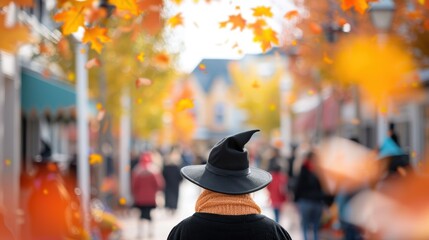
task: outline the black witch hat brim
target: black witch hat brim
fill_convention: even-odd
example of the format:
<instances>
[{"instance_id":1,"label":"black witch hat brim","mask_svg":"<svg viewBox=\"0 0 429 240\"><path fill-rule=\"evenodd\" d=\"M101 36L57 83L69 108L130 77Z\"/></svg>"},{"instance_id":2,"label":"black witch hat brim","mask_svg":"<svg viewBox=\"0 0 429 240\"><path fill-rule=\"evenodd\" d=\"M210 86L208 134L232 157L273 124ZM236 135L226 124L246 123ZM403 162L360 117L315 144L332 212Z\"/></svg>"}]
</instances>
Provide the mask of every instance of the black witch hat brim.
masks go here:
<instances>
[{"instance_id":1,"label":"black witch hat brim","mask_svg":"<svg viewBox=\"0 0 429 240\"><path fill-rule=\"evenodd\" d=\"M271 174L261 169L250 167L248 173L238 176L225 175L221 174L216 174L206 169L206 165L195 165L193 166L187 166L182 168L181 171L182 176L193 183L203 188L216 192L225 194L236 195L245 194L257 191L267 186L272 180Z\"/></svg>"}]
</instances>

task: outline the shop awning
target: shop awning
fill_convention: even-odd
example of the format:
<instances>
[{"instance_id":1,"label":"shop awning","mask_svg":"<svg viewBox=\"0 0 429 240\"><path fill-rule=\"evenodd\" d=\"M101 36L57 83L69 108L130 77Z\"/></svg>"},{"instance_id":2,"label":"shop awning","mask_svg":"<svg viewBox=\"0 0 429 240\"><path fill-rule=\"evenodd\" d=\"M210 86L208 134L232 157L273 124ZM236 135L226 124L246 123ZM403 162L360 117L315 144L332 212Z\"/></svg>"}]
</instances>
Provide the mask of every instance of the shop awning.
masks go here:
<instances>
[{"instance_id":1,"label":"shop awning","mask_svg":"<svg viewBox=\"0 0 429 240\"><path fill-rule=\"evenodd\" d=\"M40 74L31 70L23 68L21 75L21 103L22 111L26 112L30 112L31 110L35 110L39 113L49 110L53 113L57 112L60 109L69 108L74 106L76 102L76 95L74 87L71 85L56 79L47 79Z\"/></svg>"}]
</instances>

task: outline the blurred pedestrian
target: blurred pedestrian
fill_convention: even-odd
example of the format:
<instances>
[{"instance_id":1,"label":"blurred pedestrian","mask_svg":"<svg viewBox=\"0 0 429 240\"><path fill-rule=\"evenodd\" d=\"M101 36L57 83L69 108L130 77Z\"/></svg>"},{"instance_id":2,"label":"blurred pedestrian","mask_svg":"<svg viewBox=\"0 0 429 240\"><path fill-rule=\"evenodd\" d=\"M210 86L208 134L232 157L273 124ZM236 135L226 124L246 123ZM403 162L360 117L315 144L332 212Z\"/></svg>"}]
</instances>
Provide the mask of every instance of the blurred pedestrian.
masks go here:
<instances>
[{"instance_id":1,"label":"blurred pedestrian","mask_svg":"<svg viewBox=\"0 0 429 240\"><path fill-rule=\"evenodd\" d=\"M52 157L52 152L50 147L46 142L42 141L42 150L41 154L37 156L35 164L37 170L29 196L28 207L30 230L31 239L38 240L75 239L88 239L89 235L83 231L79 208L76 204L67 188L61 175L57 164Z\"/></svg>"},{"instance_id":2,"label":"blurred pedestrian","mask_svg":"<svg viewBox=\"0 0 429 240\"><path fill-rule=\"evenodd\" d=\"M156 208L156 196L157 192L163 189L164 185L164 181L161 175L154 172L151 166L152 162L151 155L148 153L143 153L140 157L139 164L135 168L132 173L132 193L134 200L134 206L140 210L140 219L138 229L138 238L142 238L144 231L144 222L147 221L147 230L150 237L153 235L153 229L152 224L151 211Z\"/></svg>"},{"instance_id":3,"label":"blurred pedestrian","mask_svg":"<svg viewBox=\"0 0 429 240\"><path fill-rule=\"evenodd\" d=\"M279 223L281 214L281 210L283 205L286 201L287 199L287 195L286 191L287 189L287 178L286 174L282 171L282 169L280 165L274 165L271 170L270 173L272 176L272 181L267 187L269 194L271 202L271 207L273 208L275 219L276 222Z\"/></svg>"},{"instance_id":4,"label":"blurred pedestrian","mask_svg":"<svg viewBox=\"0 0 429 240\"><path fill-rule=\"evenodd\" d=\"M178 200L179 196L179 190L180 182L182 181L182 177L180 173L180 167L182 163L182 159L180 150L176 147L173 147L168 155L165 160L165 164L163 168L162 174L164 178L165 182L164 194L165 198L165 203L164 207L173 214L174 214L177 209Z\"/></svg>"},{"instance_id":5,"label":"blurred pedestrian","mask_svg":"<svg viewBox=\"0 0 429 240\"><path fill-rule=\"evenodd\" d=\"M298 177L296 188L294 194L295 201L297 202L298 208L301 215L301 225L304 237L304 240L309 240L308 233L310 229L312 229L313 235L313 240L319 240L319 234L318 234L322 216L324 205L324 193L322 189L320 181L316 173L315 168L315 164L314 160L315 156L313 152L309 152L305 157L300 173Z\"/></svg>"},{"instance_id":6,"label":"blurred pedestrian","mask_svg":"<svg viewBox=\"0 0 429 240\"><path fill-rule=\"evenodd\" d=\"M169 235L167 240L216 240L220 239L225 240L248 239L254 240L263 239L291 239L288 233L277 223L261 214L261 209L253 200L249 194L265 187L271 182L272 178L269 173L261 169L249 167L248 153L243 147L257 130L253 130L234 135L223 139L214 146L210 152L207 164L195 166L188 166L181 169L182 175L188 180L204 189L197 201L195 207L196 213L184 220L173 228Z\"/></svg>"}]
</instances>

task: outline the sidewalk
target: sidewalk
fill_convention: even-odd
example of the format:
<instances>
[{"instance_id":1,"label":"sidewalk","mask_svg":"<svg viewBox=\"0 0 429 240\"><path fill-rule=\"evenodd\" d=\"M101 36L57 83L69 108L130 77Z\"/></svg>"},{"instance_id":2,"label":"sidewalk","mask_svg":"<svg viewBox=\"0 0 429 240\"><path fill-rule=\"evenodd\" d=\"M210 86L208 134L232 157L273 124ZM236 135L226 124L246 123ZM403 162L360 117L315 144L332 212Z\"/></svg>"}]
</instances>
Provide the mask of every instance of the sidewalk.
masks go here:
<instances>
[{"instance_id":1,"label":"sidewalk","mask_svg":"<svg viewBox=\"0 0 429 240\"><path fill-rule=\"evenodd\" d=\"M152 238L147 237L147 232L144 233L145 238L140 238L147 240L163 240L167 239L169 233L172 228L182 220L194 213L194 205L196 200L200 193L201 189L198 187L187 181L183 181L181 185L178 209L175 215L169 215L165 210L161 208L153 210L152 214L153 222L153 234ZM292 204L287 204L283 211L280 223L290 234L293 240L302 240L301 230L299 224L299 216ZM118 216L119 219L123 228L122 240L137 240L137 231L138 227L137 224L138 216ZM256 202L262 209L262 214L272 218L273 214L269 206L268 196L266 190L257 191L253 196Z\"/></svg>"}]
</instances>

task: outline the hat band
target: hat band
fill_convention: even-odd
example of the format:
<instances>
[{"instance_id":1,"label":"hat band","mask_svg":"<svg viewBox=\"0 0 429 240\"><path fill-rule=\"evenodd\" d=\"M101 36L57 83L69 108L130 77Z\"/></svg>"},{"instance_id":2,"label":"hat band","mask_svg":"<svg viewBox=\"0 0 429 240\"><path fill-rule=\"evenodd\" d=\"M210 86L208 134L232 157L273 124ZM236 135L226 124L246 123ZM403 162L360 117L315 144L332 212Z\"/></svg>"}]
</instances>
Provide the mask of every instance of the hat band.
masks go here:
<instances>
[{"instance_id":1,"label":"hat band","mask_svg":"<svg viewBox=\"0 0 429 240\"><path fill-rule=\"evenodd\" d=\"M205 168L210 172L211 172L217 175L226 176L245 176L251 173L250 168L245 169L241 170L229 170L223 169L216 167L209 163L207 163Z\"/></svg>"}]
</instances>

